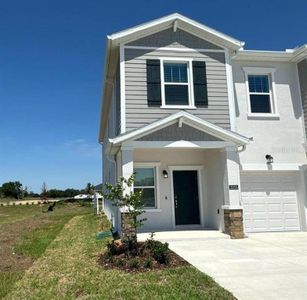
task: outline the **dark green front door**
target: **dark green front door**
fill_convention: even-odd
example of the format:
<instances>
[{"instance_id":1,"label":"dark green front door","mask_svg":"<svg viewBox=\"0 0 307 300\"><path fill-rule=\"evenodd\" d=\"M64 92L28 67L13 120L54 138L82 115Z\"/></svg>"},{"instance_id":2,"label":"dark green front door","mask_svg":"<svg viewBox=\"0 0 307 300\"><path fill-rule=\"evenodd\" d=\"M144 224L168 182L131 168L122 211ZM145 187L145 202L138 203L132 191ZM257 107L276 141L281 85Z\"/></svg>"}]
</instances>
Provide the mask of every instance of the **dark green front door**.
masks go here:
<instances>
[{"instance_id":1,"label":"dark green front door","mask_svg":"<svg viewBox=\"0 0 307 300\"><path fill-rule=\"evenodd\" d=\"M191 170L185 171L173 171L174 202L175 212L175 219L176 225L200 224L199 203L198 186L197 171Z\"/></svg>"}]
</instances>

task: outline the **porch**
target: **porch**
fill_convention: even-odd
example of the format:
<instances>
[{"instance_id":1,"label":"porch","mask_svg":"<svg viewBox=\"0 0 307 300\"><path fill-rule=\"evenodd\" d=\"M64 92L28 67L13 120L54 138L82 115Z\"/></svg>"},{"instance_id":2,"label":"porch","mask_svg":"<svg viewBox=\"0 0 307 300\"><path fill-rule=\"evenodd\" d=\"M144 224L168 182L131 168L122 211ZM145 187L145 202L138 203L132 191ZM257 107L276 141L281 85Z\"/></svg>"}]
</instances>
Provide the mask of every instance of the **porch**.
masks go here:
<instances>
[{"instance_id":1,"label":"porch","mask_svg":"<svg viewBox=\"0 0 307 300\"><path fill-rule=\"evenodd\" d=\"M136 173L134 189L142 189L145 205L145 216L147 220L142 228L143 231L152 231L190 229L214 229L227 232L233 237L243 237L242 208L240 201L240 176L238 151L243 150L249 139L224 129L184 112L181 112L139 129L116 138L107 145L107 152L115 154L115 159L117 167L117 177L122 176L127 178Z\"/></svg>"}]
</instances>

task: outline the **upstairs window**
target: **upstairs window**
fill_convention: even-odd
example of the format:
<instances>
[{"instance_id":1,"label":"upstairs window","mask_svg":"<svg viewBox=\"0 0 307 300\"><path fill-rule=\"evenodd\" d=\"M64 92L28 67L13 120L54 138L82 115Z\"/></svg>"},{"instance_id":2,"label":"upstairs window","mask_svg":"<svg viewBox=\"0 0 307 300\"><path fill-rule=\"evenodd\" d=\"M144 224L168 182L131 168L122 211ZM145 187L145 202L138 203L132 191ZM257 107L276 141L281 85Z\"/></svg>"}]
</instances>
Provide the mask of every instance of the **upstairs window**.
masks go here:
<instances>
[{"instance_id":1,"label":"upstairs window","mask_svg":"<svg viewBox=\"0 0 307 300\"><path fill-rule=\"evenodd\" d=\"M208 99L207 82L206 65L205 61L196 61L192 59L176 58L177 59L167 58L162 58L158 59L146 59L147 93L148 107L157 107L175 109L181 108L188 109L194 109L197 107L208 107Z\"/></svg>"},{"instance_id":2,"label":"upstairs window","mask_svg":"<svg viewBox=\"0 0 307 300\"><path fill-rule=\"evenodd\" d=\"M165 105L174 105L189 106L189 93L188 70L188 63L176 63L164 62L163 66L164 70L164 85L165 101Z\"/></svg>"},{"instance_id":3,"label":"upstairs window","mask_svg":"<svg viewBox=\"0 0 307 300\"><path fill-rule=\"evenodd\" d=\"M259 67L242 67L245 74L245 79L247 95L247 106L248 108L247 117L253 119L261 119L265 118L270 119L279 119L278 110L276 101L275 82L275 74L276 70L275 68Z\"/></svg>"},{"instance_id":4,"label":"upstairs window","mask_svg":"<svg viewBox=\"0 0 307 300\"><path fill-rule=\"evenodd\" d=\"M267 75L248 75L249 99L250 97L250 107L251 113L272 113L271 100L271 96L269 80L269 76Z\"/></svg>"}]
</instances>

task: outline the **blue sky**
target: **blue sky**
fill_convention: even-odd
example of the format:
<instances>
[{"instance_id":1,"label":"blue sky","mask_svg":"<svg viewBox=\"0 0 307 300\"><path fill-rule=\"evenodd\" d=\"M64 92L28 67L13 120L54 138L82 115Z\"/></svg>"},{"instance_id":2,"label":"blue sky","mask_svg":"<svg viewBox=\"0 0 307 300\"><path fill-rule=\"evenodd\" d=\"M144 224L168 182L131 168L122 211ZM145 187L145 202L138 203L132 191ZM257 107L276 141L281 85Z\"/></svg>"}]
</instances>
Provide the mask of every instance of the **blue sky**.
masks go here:
<instances>
[{"instance_id":1,"label":"blue sky","mask_svg":"<svg viewBox=\"0 0 307 300\"><path fill-rule=\"evenodd\" d=\"M102 88L103 66L106 35L174 12L178 12L214 28L246 42L245 49L260 49L281 50L307 43L307 0L287 1L263 1L191 0L187 1L157 0L153 1L51 0L24 1L2 0L0 6L0 184L10 180L19 180L33 191L39 191L44 180L49 188L83 188L87 182L97 183L101 182L101 147L98 143L98 128Z\"/></svg>"}]
</instances>

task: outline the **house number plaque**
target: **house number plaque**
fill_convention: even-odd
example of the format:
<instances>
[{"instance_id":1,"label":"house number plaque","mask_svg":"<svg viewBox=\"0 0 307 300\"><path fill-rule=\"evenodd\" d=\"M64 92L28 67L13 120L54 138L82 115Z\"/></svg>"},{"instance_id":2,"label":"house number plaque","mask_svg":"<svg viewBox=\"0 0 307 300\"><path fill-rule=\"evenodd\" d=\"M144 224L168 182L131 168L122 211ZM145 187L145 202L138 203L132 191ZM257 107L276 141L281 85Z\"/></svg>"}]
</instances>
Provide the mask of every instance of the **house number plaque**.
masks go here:
<instances>
[{"instance_id":1,"label":"house number plaque","mask_svg":"<svg viewBox=\"0 0 307 300\"><path fill-rule=\"evenodd\" d=\"M238 190L238 185L229 185L229 190Z\"/></svg>"}]
</instances>

